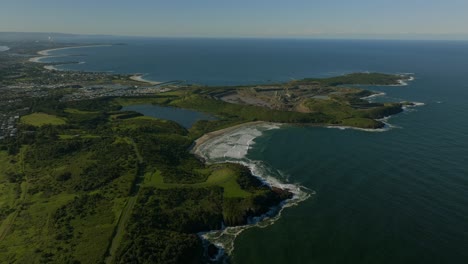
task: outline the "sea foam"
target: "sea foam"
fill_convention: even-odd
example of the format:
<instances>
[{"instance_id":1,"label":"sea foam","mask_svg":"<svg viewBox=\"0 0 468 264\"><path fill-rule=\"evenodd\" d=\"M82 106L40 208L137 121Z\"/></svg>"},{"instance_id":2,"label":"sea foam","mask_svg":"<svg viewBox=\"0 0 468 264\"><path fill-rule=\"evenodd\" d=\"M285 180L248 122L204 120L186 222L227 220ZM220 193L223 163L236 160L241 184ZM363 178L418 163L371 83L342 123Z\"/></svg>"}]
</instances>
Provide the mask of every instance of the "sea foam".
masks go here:
<instances>
[{"instance_id":1,"label":"sea foam","mask_svg":"<svg viewBox=\"0 0 468 264\"><path fill-rule=\"evenodd\" d=\"M414 111L414 108L419 107L427 105L426 104L422 102L412 102L410 103L412 104L403 106L403 110L409 112ZM404 103L403 101L402 103Z\"/></svg>"},{"instance_id":2,"label":"sea foam","mask_svg":"<svg viewBox=\"0 0 468 264\"><path fill-rule=\"evenodd\" d=\"M220 230L216 230L198 234L205 240L215 245L226 254L218 254L217 259L221 260L234 251L234 242L236 237L245 230L254 227L258 227L263 228L271 225L280 218L284 209L295 205L309 198L314 192L303 187L297 184L287 183L287 175L267 165L262 161L252 160L247 157L248 152L254 143L254 140L259 137L266 131L280 128L281 125L277 124L264 123L250 126L241 127L211 139L199 146L197 152L208 164L228 162L241 164L249 168L252 174L269 186L287 190L293 194L293 197L270 209L266 214L248 219L248 224L243 226L225 227Z\"/></svg>"},{"instance_id":3,"label":"sea foam","mask_svg":"<svg viewBox=\"0 0 468 264\"><path fill-rule=\"evenodd\" d=\"M254 126L242 127L220 136L209 140L200 146L199 147L199 154L209 163L225 162L227 160L242 160L247 154L250 147L253 143L254 139L262 135L262 131L280 128L279 125L269 124L268 125Z\"/></svg>"},{"instance_id":4,"label":"sea foam","mask_svg":"<svg viewBox=\"0 0 468 264\"><path fill-rule=\"evenodd\" d=\"M387 94L383 92L381 92L379 93L373 94L369 96L365 97L362 97L361 99L370 101L371 100L377 97L385 96Z\"/></svg>"}]
</instances>

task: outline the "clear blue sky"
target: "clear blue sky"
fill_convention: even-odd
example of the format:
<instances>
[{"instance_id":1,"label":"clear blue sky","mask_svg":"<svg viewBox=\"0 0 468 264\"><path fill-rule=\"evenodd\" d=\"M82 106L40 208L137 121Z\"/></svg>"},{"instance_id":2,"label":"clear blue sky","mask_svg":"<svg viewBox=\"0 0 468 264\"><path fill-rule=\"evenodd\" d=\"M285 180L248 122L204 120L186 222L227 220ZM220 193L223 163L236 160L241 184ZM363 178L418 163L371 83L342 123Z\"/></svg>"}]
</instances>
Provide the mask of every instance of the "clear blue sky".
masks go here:
<instances>
[{"instance_id":1,"label":"clear blue sky","mask_svg":"<svg viewBox=\"0 0 468 264\"><path fill-rule=\"evenodd\" d=\"M41 32L50 32L155 36L241 37L347 37L412 38L432 36L436 38L466 38L468 34L468 0L228 0L85 0L0 0L0 31Z\"/></svg>"}]
</instances>

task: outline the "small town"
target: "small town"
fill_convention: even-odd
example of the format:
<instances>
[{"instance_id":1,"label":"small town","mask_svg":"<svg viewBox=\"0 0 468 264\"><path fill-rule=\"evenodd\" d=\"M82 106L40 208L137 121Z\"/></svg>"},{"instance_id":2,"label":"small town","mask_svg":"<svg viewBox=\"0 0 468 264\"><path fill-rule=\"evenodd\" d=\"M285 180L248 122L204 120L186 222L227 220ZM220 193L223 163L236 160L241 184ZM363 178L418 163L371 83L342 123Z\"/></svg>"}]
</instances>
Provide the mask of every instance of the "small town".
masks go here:
<instances>
[{"instance_id":1,"label":"small town","mask_svg":"<svg viewBox=\"0 0 468 264\"><path fill-rule=\"evenodd\" d=\"M0 140L17 136L18 130L17 126L21 121L21 116L29 114L30 109L27 105L38 99L57 95L60 102L66 102L93 99L104 97L126 97L145 96L177 89L184 82L174 81L157 84L141 81L132 80L132 75L113 74L96 72L85 72L61 71L54 68L54 64L33 63L28 60L40 47L33 46L28 49L20 49L15 46L7 52L0 52L2 74L0 78ZM30 53L27 55L21 53Z\"/></svg>"},{"instance_id":2,"label":"small town","mask_svg":"<svg viewBox=\"0 0 468 264\"><path fill-rule=\"evenodd\" d=\"M16 125L18 121L20 116L19 115L9 114L0 114L0 140L2 140L6 137L12 137L16 136L17 130Z\"/></svg>"}]
</instances>

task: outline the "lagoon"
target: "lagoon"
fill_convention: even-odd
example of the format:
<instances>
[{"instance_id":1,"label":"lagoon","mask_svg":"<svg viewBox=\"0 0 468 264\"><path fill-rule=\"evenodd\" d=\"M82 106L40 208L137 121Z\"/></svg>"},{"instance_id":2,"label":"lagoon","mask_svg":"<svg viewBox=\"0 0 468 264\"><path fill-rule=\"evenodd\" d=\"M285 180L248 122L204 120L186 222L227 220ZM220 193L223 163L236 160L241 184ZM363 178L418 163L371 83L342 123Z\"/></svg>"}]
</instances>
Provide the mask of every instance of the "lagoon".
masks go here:
<instances>
[{"instance_id":1,"label":"lagoon","mask_svg":"<svg viewBox=\"0 0 468 264\"><path fill-rule=\"evenodd\" d=\"M172 107L167 107L148 104L144 104L142 105L132 105L123 107L121 111L134 111L143 114L143 115L161 119L165 119L174 121L186 128L190 128L196 122L200 120L216 120L216 118L210 115L203 113L191 110L184 109Z\"/></svg>"}]
</instances>

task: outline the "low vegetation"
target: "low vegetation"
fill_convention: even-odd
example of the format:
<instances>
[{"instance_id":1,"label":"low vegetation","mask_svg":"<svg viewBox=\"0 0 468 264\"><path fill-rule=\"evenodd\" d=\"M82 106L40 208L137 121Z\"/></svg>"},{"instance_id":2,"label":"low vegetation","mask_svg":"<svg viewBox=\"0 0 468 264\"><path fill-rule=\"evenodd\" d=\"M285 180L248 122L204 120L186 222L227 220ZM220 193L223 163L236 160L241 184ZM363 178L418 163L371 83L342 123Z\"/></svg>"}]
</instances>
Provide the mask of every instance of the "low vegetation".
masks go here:
<instances>
[{"instance_id":1,"label":"low vegetation","mask_svg":"<svg viewBox=\"0 0 468 264\"><path fill-rule=\"evenodd\" d=\"M325 86L353 85L399 85L401 80L408 80L410 76L404 75L399 75L379 73L354 73L350 74L327 78L308 78L298 81L298 83L306 83L315 82Z\"/></svg>"},{"instance_id":2,"label":"low vegetation","mask_svg":"<svg viewBox=\"0 0 468 264\"><path fill-rule=\"evenodd\" d=\"M35 113L21 117L21 122L25 124L34 126L53 125L62 125L66 123L66 120L65 120L54 115L50 115L45 113Z\"/></svg>"},{"instance_id":3,"label":"low vegetation","mask_svg":"<svg viewBox=\"0 0 468 264\"><path fill-rule=\"evenodd\" d=\"M394 84L401 76L373 74L356 74L328 79L307 79L283 84L237 87L182 87L178 90L147 97L101 98L63 103L59 99L68 91L57 89L54 95L24 101L23 107L28 106L30 113L21 117L18 136L1 141L0 149L0 263L101 263L105 262L124 263L202 263L207 261L207 254L197 233L220 228L224 225L245 225L250 217L266 213L270 208L291 197L289 192L267 187L246 168L236 164L223 164L207 165L188 152L195 138L211 131L250 121L327 124L374 128L383 126L377 119L402 111L400 103L370 103L360 98L373 94L363 89L341 87L342 84ZM122 105L149 103L193 109L217 116L218 120L198 122L188 130L175 122L145 117L138 113L120 111Z\"/></svg>"},{"instance_id":4,"label":"low vegetation","mask_svg":"<svg viewBox=\"0 0 468 264\"><path fill-rule=\"evenodd\" d=\"M233 164L222 164L207 166L187 152L193 141L191 133L181 126L171 121L143 117L134 113L118 112L114 100L102 99L93 103L86 101L62 104L42 100L34 106L42 111L26 116L19 128L21 132L15 140L5 141L0 150L0 190L4 191L0 197L0 262L35 263L102 263L110 253L109 249L125 208L132 197L137 198L129 221L123 224L124 233L114 254L113 261L118 263L139 262L164 263L199 263L207 257L200 239L195 233L221 227L222 220L231 225L245 224L249 216L263 212L282 199L288 198L287 194L280 195L259 183L252 184L250 172L241 166ZM240 202L234 207L224 205L232 203L233 199ZM33 118L41 118L41 122L32 123Z\"/></svg>"},{"instance_id":5,"label":"low vegetation","mask_svg":"<svg viewBox=\"0 0 468 264\"><path fill-rule=\"evenodd\" d=\"M182 88L174 92L163 93L153 97L116 99L117 103L122 105L135 104L148 104L148 103L186 108L212 114L219 117L219 121L207 121L198 123L190 131L195 136L200 136L208 131L225 127L235 124L252 121L265 121L269 122L315 124L342 125L364 128L380 128L385 125L377 119L402 112L402 103L371 103L362 98L375 94L374 92L358 88L343 87L344 84L387 85L397 84L403 79L408 79L408 76L373 73L357 73L343 76L321 79L307 79L280 84L232 87L192 87Z\"/></svg>"}]
</instances>

